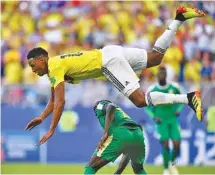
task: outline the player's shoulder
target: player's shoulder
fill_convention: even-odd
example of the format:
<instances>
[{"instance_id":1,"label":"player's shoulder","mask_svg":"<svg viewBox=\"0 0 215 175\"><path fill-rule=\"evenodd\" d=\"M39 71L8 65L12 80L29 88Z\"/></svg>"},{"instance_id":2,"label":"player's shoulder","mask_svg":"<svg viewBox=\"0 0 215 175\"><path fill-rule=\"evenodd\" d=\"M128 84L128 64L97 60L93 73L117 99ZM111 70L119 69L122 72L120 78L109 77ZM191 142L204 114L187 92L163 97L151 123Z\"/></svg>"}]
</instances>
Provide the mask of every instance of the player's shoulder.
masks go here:
<instances>
[{"instance_id":1,"label":"player's shoulder","mask_svg":"<svg viewBox=\"0 0 215 175\"><path fill-rule=\"evenodd\" d=\"M103 109L103 108L108 106L109 105L116 107L117 107L115 104L108 100L102 100L97 102L97 107L96 108L100 110Z\"/></svg>"},{"instance_id":2,"label":"player's shoulder","mask_svg":"<svg viewBox=\"0 0 215 175\"><path fill-rule=\"evenodd\" d=\"M48 66L49 70L52 70L62 66L61 63L63 62L60 60L63 60L59 57L61 56L56 56L54 57L50 57L48 61Z\"/></svg>"},{"instance_id":3,"label":"player's shoulder","mask_svg":"<svg viewBox=\"0 0 215 175\"><path fill-rule=\"evenodd\" d=\"M180 89L180 87L179 83L175 82L172 82L169 84L175 88Z\"/></svg>"},{"instance_id":4,"label":"player's shoulder","mask_svg":"<svg viewBox=\"0 0 215 175\"><path fill-rule=\"evenodd\" d=\"M175 82L171 82L171 84L172 88L173 88L179 93L185 92L184 91L182 87L181 87L179 83Z\"/></svg>"},{"instance_id":5,"label":"player's shoulder","mask_svg":"<svg viewBox=\"0 0 215 175\"><path fill-rule=\"evenodd\" d=\"M155 84L150 85L147 90L147 92L151 92L152 91L157 87L157 83L153 83Z\"/></svg>"}]
</instances>

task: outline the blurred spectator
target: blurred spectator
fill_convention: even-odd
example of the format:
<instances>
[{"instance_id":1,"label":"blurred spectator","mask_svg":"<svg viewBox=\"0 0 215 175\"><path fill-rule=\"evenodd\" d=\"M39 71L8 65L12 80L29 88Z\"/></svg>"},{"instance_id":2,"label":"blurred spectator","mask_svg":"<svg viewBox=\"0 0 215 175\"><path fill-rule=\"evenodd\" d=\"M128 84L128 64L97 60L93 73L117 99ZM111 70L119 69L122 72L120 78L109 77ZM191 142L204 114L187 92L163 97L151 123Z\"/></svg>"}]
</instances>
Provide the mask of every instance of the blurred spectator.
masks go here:
<instances>
[{"instance_id":1,"label":"blurred spectator","mask_svg":"<svg viewBox=\"0 0 215 175\"><path fill-rule=\"evenodd\" d=\"M186 34L185 34L184 49L184 55L185 59L189 61L192 57L194 57L195 54L198 48L197 47L196 43L196 39L193 35L192 33L188 33Z\"/></svg>"},{"instance_id":2,"label":"blurred spectator","mask_svg":"<svg viewBox=\"0 0 215 175\"><path fill-rule=\"evenodd\" d=\"M210 57L210 53L208 52L204 52L203 55L202 63L203 63L201 71L201 76L203 81L210 81L212 77L213 70L212 63Z\"/></svg>"},{"instance_id":3,"label":"blurred spectator","mask_svg":"<svg viewBox=\"0 0 215 175\"><path fill-rule=\"evenodd\" d=\"M201 76L200 72L202 68L202 66L198 59L198 53L193 57L192 57L190 61L185 65L184 74L186 82L187 81L194 82L196 83L200 81L201 79L200 74Z\"/></svg>"},{"instance_id":4,"label":"blurred spectator","mask_svg":"<svg viewBox=\"0 0 215 175\"><path fill-rule=\"evenodd\" d=\"M178 75L179 75L180 68L180 64L183 58L183 52L178 46L178 42L180 41L174 40L172 46L169 48L164 56L164 63L172 67L174 71L175 74Z\"/></svg>"},{"instance_id":5,"label":"blurred spectator","mask_svg":"<svg viewBox=\"0 0 215 175\"><path fill-rule=\"evenodd\" d=\"M21 61L20 63L21 56L18 50L12 49L7 51L6 52L4 56L4 60L5 68L4 72L5 78L4 83L7 84L16 84L21 83L22 74L22 70Z\"/></svg>"}]
</instances>

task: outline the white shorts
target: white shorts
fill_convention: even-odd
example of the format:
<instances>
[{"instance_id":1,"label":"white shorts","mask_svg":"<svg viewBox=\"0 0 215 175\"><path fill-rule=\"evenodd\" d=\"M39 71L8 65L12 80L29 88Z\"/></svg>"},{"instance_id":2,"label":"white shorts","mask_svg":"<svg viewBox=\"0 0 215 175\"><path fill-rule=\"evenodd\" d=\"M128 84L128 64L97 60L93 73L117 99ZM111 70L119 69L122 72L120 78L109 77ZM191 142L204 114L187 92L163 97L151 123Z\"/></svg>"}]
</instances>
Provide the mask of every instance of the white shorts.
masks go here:
<instances>
[{"instance_id":1,"label":"white shorts","mask_svg":"<svg viewBox=\"0 0 215 175\"><path fill-rule=\"evenodd\" d=\"M102 57L103 61L102 66L102 71L105 77L110 81L111 81L116 88L127 97L129 97L134 91L140 87L139 82L139 78L137 77L135 72L140 71L144 68L146 67L147 61L147 51L143 49L133 48L125 48L121 46L115 45L109 45L101 49L102 53Z\"/></svg>"}]
</instances>

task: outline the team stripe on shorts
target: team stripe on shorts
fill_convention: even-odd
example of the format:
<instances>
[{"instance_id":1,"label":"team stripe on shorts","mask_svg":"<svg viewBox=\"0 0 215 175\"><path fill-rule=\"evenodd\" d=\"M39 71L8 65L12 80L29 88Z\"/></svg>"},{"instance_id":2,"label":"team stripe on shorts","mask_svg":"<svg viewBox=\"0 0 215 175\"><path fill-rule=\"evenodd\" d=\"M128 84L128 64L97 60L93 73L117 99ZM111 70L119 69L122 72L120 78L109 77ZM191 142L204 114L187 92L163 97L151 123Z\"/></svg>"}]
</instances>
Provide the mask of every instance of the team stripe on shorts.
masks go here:
<instances>
[{"instance_id":1,"label":"team stripe on shorts","mask_svg":"<svg viewBox=\"0 0 215 175\"><path fill-rule=\"evenodd\" d=\"M108 146L111 142L113 138L113 135L112 135L110 136L109 136L105 142L103 144L104 147L98 150L97 155L98 157L102 157L101 156L104 151Z\"/></svg>"},{"instance_id":2,"label":"team stripe on shorts","mask_svg":"<svg viewBox=\"0 0 215 175\"><path fill-rule=\"evenodd\" d=\"M121 91L123 91L124 87L125 88L123 84L107 69L108 68L102 67L102 71L106 76L107 74L107 76L118 90Z\"/></svg>"}]
</instances>

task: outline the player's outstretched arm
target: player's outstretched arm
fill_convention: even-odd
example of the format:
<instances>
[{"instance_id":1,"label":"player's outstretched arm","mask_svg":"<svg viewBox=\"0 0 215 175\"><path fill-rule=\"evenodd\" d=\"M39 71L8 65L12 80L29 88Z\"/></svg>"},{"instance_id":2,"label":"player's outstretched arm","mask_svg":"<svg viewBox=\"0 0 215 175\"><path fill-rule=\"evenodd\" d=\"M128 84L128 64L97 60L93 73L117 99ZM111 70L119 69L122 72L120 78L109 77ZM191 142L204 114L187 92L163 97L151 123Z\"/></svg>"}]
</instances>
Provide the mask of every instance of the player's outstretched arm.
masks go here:
<instances>
[{"instance_id":1,"label":"player's outstretched arm","mask_svg":"<svg viewBox=\"0 0 215 175\"><path fill-rule=\"evenodd\" d=\"M107 133L108 133L108 131L110 127L110 125L113 119L114 119L115 109L115 105L111 103L109 105L108 103L106 107L105 105L106 110L105 108L106 114L105 128L104 132Z\"/></svg>"},{"instance_id":2,"label":"player's outstretched arm","mask_svg":"<svg viewBox=\"0 0 215 175\"><path fill-rule=\"evenodd\" d=\"M29 131L35 127L36 126L42 123L42 121L48 117L52 112L54 107L54 88L51 88L51 96L49 101L46 107L39 117L37 117L30 121L27 125L25 129L25 130L29 130Z\"/></svg>"},{"instance_id":3,"label":"player's outstretched arm","mask_svg":"<svg viewBox=\"0 0 215 175\"><path fill-rule=\"evenodd\" d=\"M65 87L64 82L60 82L56 87L54 91L54 103L53 116L50 128L49 130L38 143L37 145L40 145L46 142L54 133L56 127L59 121L63 111L65 102Z\"/></svg>"},{"instance_id":4,"label":"player's outstretched arm","mask_svg":"<svg viewBox=\"0 0 215 175\"><path fill-rule=\"evenodd\" d=\"M108 133L110 126L111 123L114 118L115 110L115 105L111 103L110 104L104 105L103 109L102 109L103 111L106 115L105 123L105 127L104 134L99 143L97 148L99 149L103 148L104 145L103 145L106 140L108 137Z\"/></svg>"},{"instance_id":5,"label":"player's outstretched arm","mask_svg":"<svg viewBox=\"0 0 215 175\"><path fill-rule=\"evenodd\" d=\"M123 154L123 157L122 157L119 165L117 169L114 174L121 174L124 170L128 164L130 160L129 156L127 154Z\"/></svg>"},{"instance_id":6,"label":"player's outstretched arm","mask_svg":"<svg viewBox=\"0 0 215 175\"><path fill-rule=\"evenodd\" d=\"M51 96L48 103L46 107L40 116L42 119L43 120L47 118L53 111L54 107L54 89L52 86L51 91Z\"/></svg>"}]
</instances>

